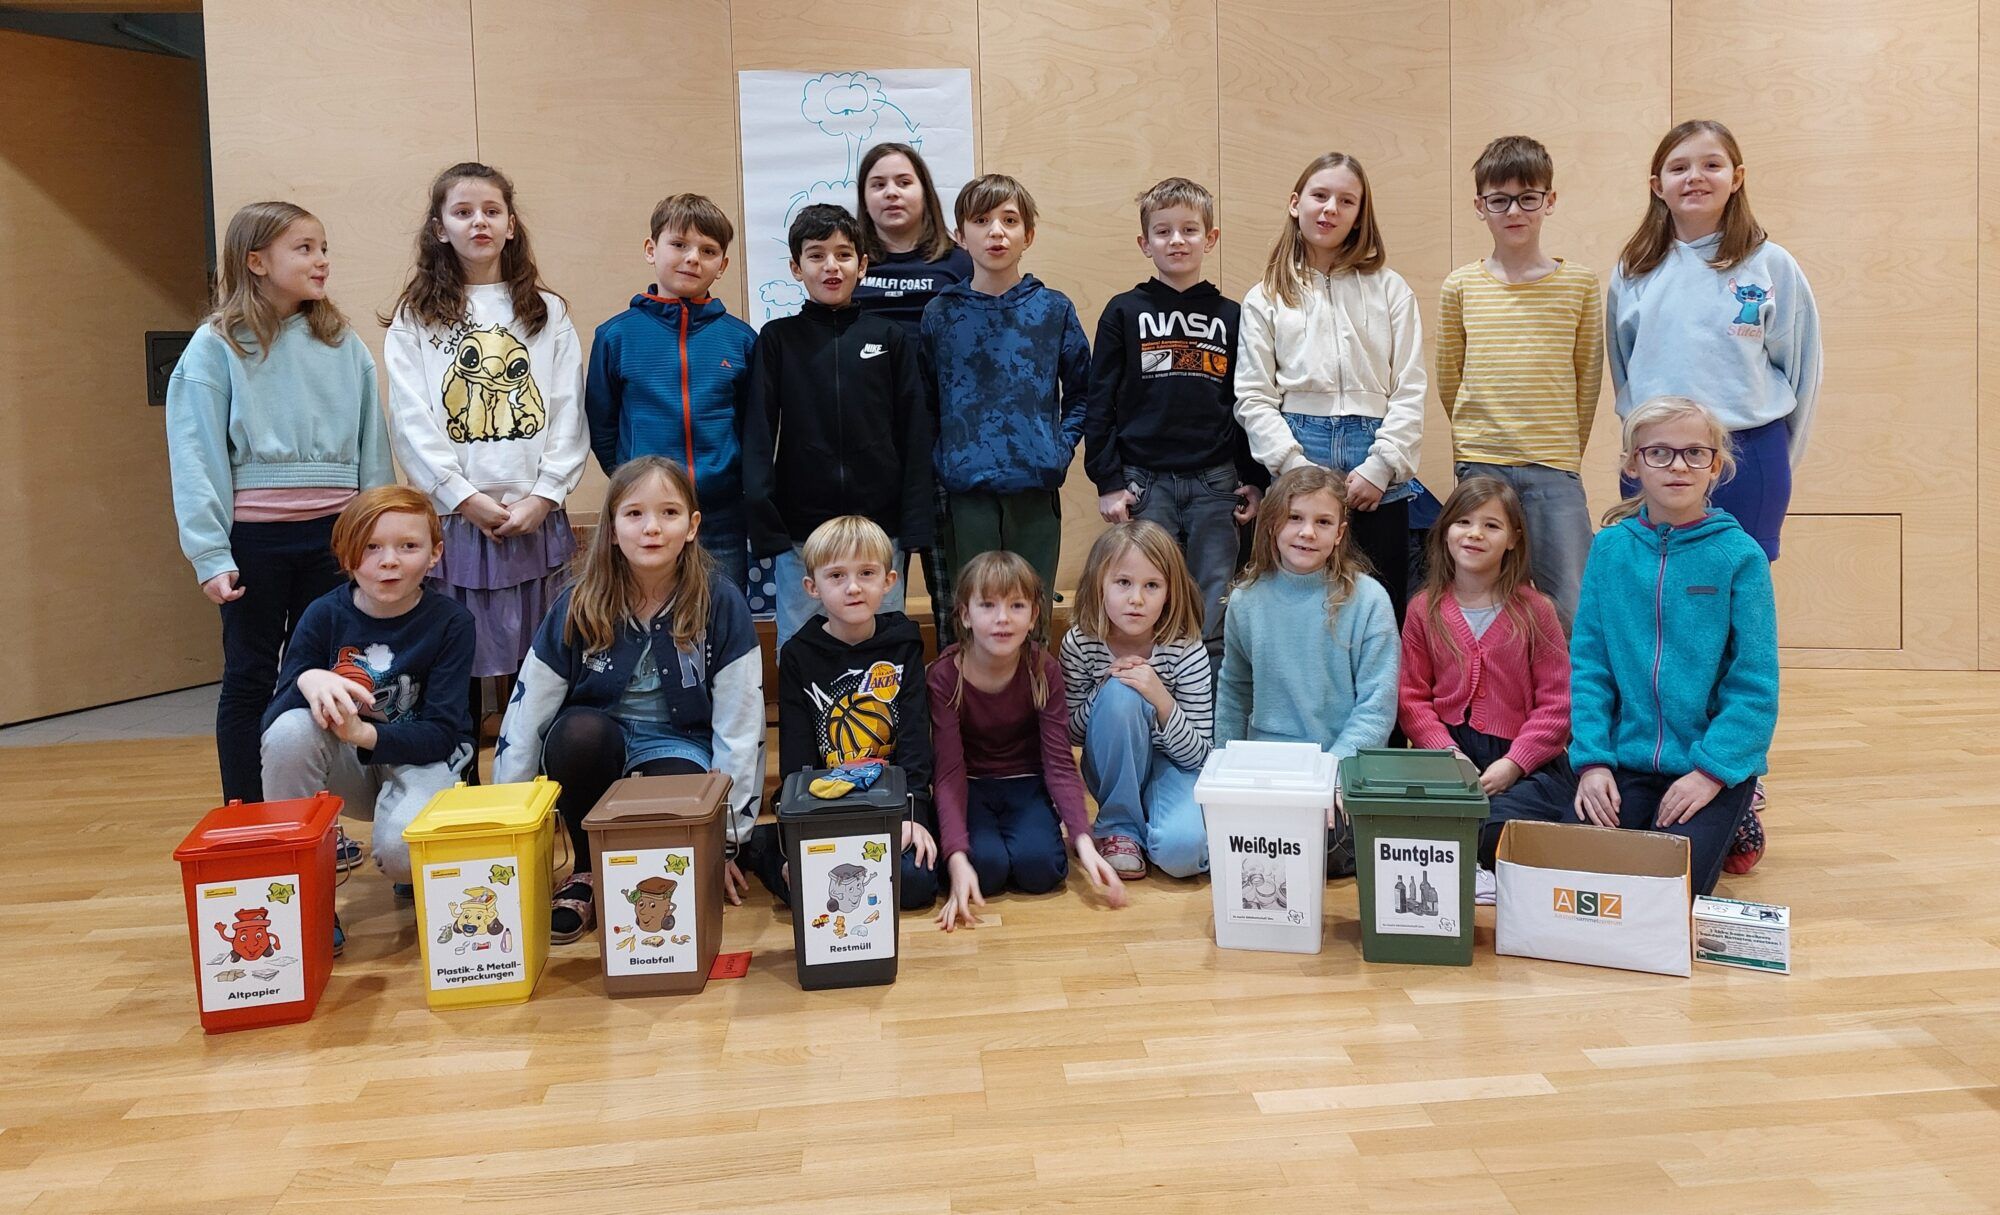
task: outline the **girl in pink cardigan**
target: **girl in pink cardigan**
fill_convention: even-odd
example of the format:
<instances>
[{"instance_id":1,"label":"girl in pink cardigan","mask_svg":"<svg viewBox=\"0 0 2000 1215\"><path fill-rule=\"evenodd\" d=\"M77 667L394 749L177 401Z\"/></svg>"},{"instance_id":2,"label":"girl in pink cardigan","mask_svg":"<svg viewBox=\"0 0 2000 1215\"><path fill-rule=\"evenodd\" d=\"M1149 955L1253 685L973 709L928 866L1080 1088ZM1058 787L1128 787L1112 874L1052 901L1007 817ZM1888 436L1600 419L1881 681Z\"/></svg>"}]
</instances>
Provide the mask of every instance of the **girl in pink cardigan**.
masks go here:
<instances>
[{"instance_id":1,"label":"girl in pink cardigan","mask_svg":"<svg viewBox=\"0 0 2000 1215\"><path fill-rule=\"evenodd\" d=\"M1512 818L1552 819L1564 814L1573 801L1575 778L1564 753L1570 736L1570 666L1567 647L1552 601L1530 584L1529 542L1521 502L1510 484L1488 476L1461 480L1426 539L1426 587L1409 607L1403 629L1398 722L1413 746L1455 751L1480 768L1479 784L1491 800L1491 814L1480 835L1479 902L1491 902L1493 855L1503 823Z\"/></svg>"}]
</instances>

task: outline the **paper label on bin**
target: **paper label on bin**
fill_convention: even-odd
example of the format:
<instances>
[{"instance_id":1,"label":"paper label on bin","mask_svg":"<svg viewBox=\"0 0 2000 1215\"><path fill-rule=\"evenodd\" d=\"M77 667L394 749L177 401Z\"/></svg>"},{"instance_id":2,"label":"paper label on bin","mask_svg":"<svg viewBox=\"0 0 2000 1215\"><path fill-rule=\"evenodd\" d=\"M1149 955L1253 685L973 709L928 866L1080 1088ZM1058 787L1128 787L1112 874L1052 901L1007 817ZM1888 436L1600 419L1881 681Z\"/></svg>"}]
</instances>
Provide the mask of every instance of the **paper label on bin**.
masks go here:
<instances>
[{"instance_id":1,"label":"paper label on bin","mask_svg":"<svg viewBox=\"0 0 2000 1215\"><path fill-rule=\"evenodd\" d=\"M794 914L806 917L803 935L806 965L814 965L883 959L896 955L894 868L900 860L897 844L889 835L858 835L804 840L798 872L793 875Z\"/></svg>"},{"instance_id":2,"label":"paper label on bin","mask_svg":"<svg viewBox=\"0 0 2000 1215\"><path fill-rule=\"evenodd\" d=\"M1457 937L1462 925L1460 895L1462 848L1456 841L1378 837L1372 857L1375 925L1377 933Z\"/></svg>"},{"instance_id":3,"label":"paper label on bin","mask_svg":"<svg viewBox=\"0 0 2000 1215\"><path fill-rule=\"evenodd\" d=\"M302 1001L305 997L299 875L295 873L200 884L194 888L201 1010L208 1012Z\"/></svg>"},{"instance_id":4,"label":"paper label on bin","mask_svg":"<svg viewBox=\"0 0 2000 1215\"><path fill-rule=\"evenodd\" d=\"M598 875L600 908L608 945L605 956L607 975L618 976L694 971L697 964L697 913L693 881L694 853L691 847L610 852L603 855L603 871Z\"/></svg>"},{"instance_id":5,"label":"paper label on bin","mask_svg":"<svg viewBox=\"0 0 2000 1215\"><path fill-rule=\"evenodd\" d=\"M1306 851L1313 842L1261 831L1231 832L1224 837L1225 855L1212 865L1212 874L1229 885L1222 906L1233 922L1298 926L1307 924L1307 888L1311 880Z\"/></svg>"},{"instance_id":6,"label":"paper label on bin","mask_svg":"<svg viewBox=\"0 0 2000 1215\"><path fill-rule=\"evenodd\" d=\"M424 865L421 875L430 988L434 990L451 990L526 980L528 974L524 957L525 939L518 857L507 855Z\"/></svg>"}]
</instances>

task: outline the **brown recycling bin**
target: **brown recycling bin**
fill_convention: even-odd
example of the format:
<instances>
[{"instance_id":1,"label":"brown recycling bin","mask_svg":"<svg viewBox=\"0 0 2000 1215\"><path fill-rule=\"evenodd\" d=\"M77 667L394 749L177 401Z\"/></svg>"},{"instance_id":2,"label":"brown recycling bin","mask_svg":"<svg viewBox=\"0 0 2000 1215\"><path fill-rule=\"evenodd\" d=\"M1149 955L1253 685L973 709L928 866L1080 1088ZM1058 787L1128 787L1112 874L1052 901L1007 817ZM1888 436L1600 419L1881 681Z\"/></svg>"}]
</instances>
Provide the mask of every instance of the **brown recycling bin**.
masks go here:
<instances>
[{"instance_id":1,"label":"brown recycling bin","mask_svg":"<svg viewBox=\"0 0 2000 1215\"><path fill-rule=\"evenodd\" d=\"M585 818L595 875L600 947L608 996L695 994L703 989L719 949L723 896L724 824L730 780L714 772L701 775L627 778L614 782Z\"/></svg>"}]
</instances>

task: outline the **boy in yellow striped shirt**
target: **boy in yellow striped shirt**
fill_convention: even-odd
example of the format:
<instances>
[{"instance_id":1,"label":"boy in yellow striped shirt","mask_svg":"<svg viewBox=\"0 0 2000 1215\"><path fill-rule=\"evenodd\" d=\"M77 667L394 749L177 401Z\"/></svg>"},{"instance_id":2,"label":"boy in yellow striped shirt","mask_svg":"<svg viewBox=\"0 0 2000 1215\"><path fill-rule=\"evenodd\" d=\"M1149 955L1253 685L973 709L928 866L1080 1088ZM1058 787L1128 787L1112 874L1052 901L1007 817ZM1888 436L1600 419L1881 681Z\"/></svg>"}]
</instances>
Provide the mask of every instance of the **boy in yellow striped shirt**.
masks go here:
<instances>
[{"instance_id":1,"label":"boy in yellow striped shirt","mask_svg":"<svg viewBox=\"0 0 2000 1215\"><path fill-rule=\"evenodd\" d=\"M1590 270L1542 252L1541 223L1556 205L1552 160L1543 144L1519 135L1490 142L1474 166L1476 212L1494 236L1493 254L1455 270L1442 286L1436 377L1443 406L1451 421L1456 477L1493 476L1513 484L1525 509L1534 582L1555 601L1565 631L1574 619L1583 568L1593 534L1579 469L1598 403L1603 361L1603 312L1597 280Z\"/></svg>"}]
</instances>

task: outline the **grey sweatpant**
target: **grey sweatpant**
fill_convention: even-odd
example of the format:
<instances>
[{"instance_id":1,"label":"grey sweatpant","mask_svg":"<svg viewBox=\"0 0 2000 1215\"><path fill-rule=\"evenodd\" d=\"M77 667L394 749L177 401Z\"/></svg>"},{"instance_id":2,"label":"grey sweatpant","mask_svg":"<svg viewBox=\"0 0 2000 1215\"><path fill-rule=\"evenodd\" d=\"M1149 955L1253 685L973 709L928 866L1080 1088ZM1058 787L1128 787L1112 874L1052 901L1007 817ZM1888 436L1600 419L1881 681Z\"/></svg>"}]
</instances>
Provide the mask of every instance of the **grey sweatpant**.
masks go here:
<instances>
[{"instance_id":1,"label":"grey sweatpant","mask_svg":"<svg viewBox=\"0 0 2000 1215\"><path fill-rule=\"evenodd\" d=\"M308 709L294 708L279 716L262 735L261 750L264 796L270 800L309 797L323 789L342 798L346 816L374 822L372 851L375 863L395 883L411 883L412 868L402 832L436 794L457 784L471 755L470 746L462 746L448 761L425 765L365 765L359 761L357 748L317 725Z\"/></svg>"}]
</instances>

